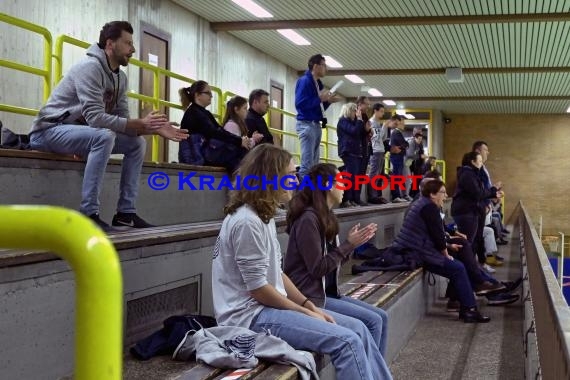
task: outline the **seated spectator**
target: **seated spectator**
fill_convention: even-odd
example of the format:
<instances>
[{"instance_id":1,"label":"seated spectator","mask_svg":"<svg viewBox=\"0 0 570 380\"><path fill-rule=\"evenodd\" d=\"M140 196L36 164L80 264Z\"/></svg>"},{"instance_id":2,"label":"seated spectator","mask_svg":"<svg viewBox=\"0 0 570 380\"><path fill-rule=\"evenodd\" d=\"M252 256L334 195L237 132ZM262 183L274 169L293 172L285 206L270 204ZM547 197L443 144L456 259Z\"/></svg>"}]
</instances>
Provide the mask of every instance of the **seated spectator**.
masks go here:
<instances>
[{"instance_id":1,"label":"seated spectator","mask_svg":"<svg viewBox=\"0 0 570 380\"><path fill-rule=\"evenodd\" d=\"M247 112L247 100L240 96L234 96L226 103L226 110L223 121L224 129L239 137L247 136L248 131L245 123L245 119ZM226 167L232 173L248 150L242 147L237 147L234 145L224 144L223 142L219 142L220 150L218 154L224 157L227 163ZM254 132L252 138L249 139L249 149L253 148L256 144L263 139L263 135L257 132ZM211 139L211 143L215 139Z\"/></svg>"},{"instance_id":2,"label":"seated spectator","mask_svg":"<svg viewBox=\"0 0 570 380\"><path fill-rule=\"evenodd\" d=\"M353 181L356 175L360 173L361 162L362 158L362 147L361 142L366 132L361 112L357 107L355 103L346 103L342 108L340 117L337 125L338 143L338 153L344 163L345 171L351 175L350 181ZM356 190L354 185L350 189L344 192L343 201L340 206L347 207L357 206L361 204L360 195L360 190Z\"/></svg>"},{"instance_id":3,"label":"seated spectator","mask_svg":"<svg viewBox=\"0 0 570 380\"><path fill-rule=\"evenodd\" d=\"M257 132L263 135L262 140L258 142L258 144L267 143L274 144L274 139L263 116L267 113L270 103L269 98L269 94L267 91L260 89L256 89L251 92L249 96L249 109L245 121L248 131L248 137L252 137L255 132Z\"/></svg>"},{"instance_id":4,"label":"seated spectator","mask_svg":"<svg viewBox=\"0 0 570 380\"><path fill-rule=\"evenodd\" d=\"M262 188L260 177L277 178L289 188L297 185L295 164L289 152L270 144L261 144L253 149L243 159L237 171L239 176L255 176L259 178L251 183L257 190L240 189L230 192L230 200L224 210L226 214L213 252L212 279L213 302L216 320L220 326L236 326L248 328L256 332L269 331L296 349L306 350L330 355L338 379L391 379L390 374L385 375L382 357L367 328L361 321L330 311L324 311L298 290L281 268L281 251L274 219L279 204L291 200L292 191L284 188Z\"/></svg>"},{"instance_id":5,"label":"seated spectator","mask_svg":"<svg viewBox=\"0 0 570 380\"><path fill-rule=\"evenodd\" d=\"M351 228L345 241L341 245L338 237L339 225L332 208L341 202L343 190L338 189L334 184L338 170L334 165L322 163L313 167L308 174L310 181L316 190L312 190L310 186L305 186L297 192L289 204L289 211L287 215L287 231L289 235L288 246L283 265L284 271L301 292L311 300L316 306L361 320L368 328L381 354L385 356L387 341L387 315L385 311L362 301L341 295L338 288L338 275L342 263L348 260L354 249L368 241L373 237L378 226L374 223L360 229L358 224Z\"/></svg>"},{"instance_id":6,"label":"seated spectator","mask_svg":"<svg viewBox=\"0 0 570 380\"><path fill-rule=\"evenodd\" d=\"M225 167L229 169L234 167L235 157L226 157L222 154L219 154L221 148L224 144L233 145L236 149L236 153L242 147L249 150L250 144L247 136L239 137L225 130L219 125L214 117L205 107L210 105L212 97L212 92L207 82L200 80L193 83L190 87L180 89L179 93L181 98L181 102L183 106L187 106L181 124L181 128L190 131L190 138L181 142L179 148L179 162L197 165L209 165ZM211 138L216 140L210 144Z\"/></svg>"},{"instance_id":7,"label":"seated spectator","mask_svg":"<svg viewBox=\"0 0 570 380\"><path fill-rule=\"evenodd\" d=\"M73 66L55 88L35 119L30 134L30 144L32 149L67 155L76 155L86 160L83 178L80 212L92 219L99 227L108 232L115 230L99 217L99 196L108 160L112 154L124 154L116 214L111 225L141 228L153 226L136 214L135 202L138 194L139 179L146 149L146 142L142 135L156 134L174 141L186 141L188 133L174 128L164 115L152 112L142 119L133 119L129 117L127 97L127 76L119 67L126 66L135 50L133 46L133 28L127 21L114 21L104 25L100 33L99 42L87 48L87 58Z\"/></svg>"},{"instance_id":8,"label":"seated spectator","mask_svg":"<svg viewBox=\"0 0 570 380\"><path fill-rule=\"evenodd\" d=\"M440 211L446 198L446 190L443 182L437 179L433 179L424 183L421 191L422 197L413 203L405 217L402 227L392 246L403 253L416 255L423 263L424 268L434 273L450 279L452 285L456 292L460 303L459 318L468 323L482 323L489 322L490 318L481 314L477 309L477 305L473 293L473 289L464 265L449 254L445 237Z\"/></svg>"}]
</instances>

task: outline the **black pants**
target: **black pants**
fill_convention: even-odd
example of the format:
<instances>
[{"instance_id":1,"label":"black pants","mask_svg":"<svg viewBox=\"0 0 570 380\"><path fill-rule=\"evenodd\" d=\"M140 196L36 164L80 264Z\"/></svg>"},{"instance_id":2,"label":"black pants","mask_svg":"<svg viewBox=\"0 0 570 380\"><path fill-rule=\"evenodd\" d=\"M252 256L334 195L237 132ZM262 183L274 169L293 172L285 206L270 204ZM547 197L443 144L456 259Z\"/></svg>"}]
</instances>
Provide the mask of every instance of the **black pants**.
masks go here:
<instances>
[{"instance_id":1,"label":"black pants","mask_svg":"<svg viewBox=\"0 0 570 380\"><path fill-rule=\"evenodd\" d=\"M449 240L449 244L455 244L462 245L462 248L458 251L453 251L448 248L448 253L457 260L462 262L468 275L470 282L473 287L480 284L486 280L483 277L477 261L475 259L475 255L472 249L472 245L466 239L455 237ZM446 292L446 297L456 301L457 295L455 288L449 283Z\"/></svg>"}]
</instances>

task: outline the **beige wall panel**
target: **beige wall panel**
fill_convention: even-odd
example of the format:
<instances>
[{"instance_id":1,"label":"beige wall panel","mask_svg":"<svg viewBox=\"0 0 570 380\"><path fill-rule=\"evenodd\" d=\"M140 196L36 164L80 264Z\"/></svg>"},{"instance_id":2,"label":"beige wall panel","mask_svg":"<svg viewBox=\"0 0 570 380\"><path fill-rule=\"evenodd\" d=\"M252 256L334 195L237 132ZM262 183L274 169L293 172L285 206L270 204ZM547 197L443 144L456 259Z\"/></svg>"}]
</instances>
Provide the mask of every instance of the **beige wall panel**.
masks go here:
<instances>
[{"instance_id":1,"label":"beige wall panel","mask_svg":"<svg viewBox=\"0 0 570 380\"><path fill-rule=\"evenodd\" d=\"M453 121L444 126L444 142L448 187L453 191L456 181L456 168L460 163L463 154L471 149L471 144L477 140L485 140L489 145L490 155L487 163L493 182L502 180L506 196L506 215L510 216L519 199L523 201L535 223L542 214L544 225L544 234L550 234L559 231L570 233L570 205L568 193L568 178L570 171L570 161L568 157L570 150L570 115L543 115L539 116L529 115L471 115L448 115Z\"/></svg>"}]
</instances>

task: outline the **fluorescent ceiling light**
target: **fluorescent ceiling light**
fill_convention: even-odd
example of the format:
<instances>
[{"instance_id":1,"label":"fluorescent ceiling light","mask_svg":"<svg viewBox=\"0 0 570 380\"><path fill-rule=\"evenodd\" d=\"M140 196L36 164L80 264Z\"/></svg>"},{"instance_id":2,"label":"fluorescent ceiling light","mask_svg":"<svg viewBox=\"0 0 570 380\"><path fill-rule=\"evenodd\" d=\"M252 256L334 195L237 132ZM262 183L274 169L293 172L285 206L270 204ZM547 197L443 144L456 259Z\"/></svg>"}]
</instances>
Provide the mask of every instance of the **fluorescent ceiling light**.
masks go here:
<instances>
[{"instance_id":1,"label":"fluorescent ceiling light","mask_svg":"<svg viewBox=\"0 0 570 380\"><path fill-rule=\"evenodd\" d=\"M415 119L415 116L411 114L407 113L404 115L407 119Z\"/></svg>"},{"instance_id":2,"label":"fluorescent ceiling light","mask_svg":"<svg viewBox=\"0 0 570 380\"><path fill-rule=\"evenodd\" d=\"M384 105L391 106L397 105L395 104L397 103L392 100L385 100L383 101Z\"/></svg>"},{"instance_id":3,"label":"fluorescent ceiling light","mask_svg":"<svg viewBox=\"0 0 570 380\"><path fill-rule=\"evenodd\" d=\"M565 111L568 113L570 113L570 107L567 107L569 108Z\"/></svg>"},{"instance_id":4,"label":"fluorescent ceiling light","mask_svg":"<svg viewBox=\"0 0 570 380\"><path fill-rule=\"evenodd\" d=\"M285 37L297 45L310 45L311 43L299 34L293 30L291 29L279 29L278 32Z\"/></svg>"},{"instance_id":5,"label":"fluorescent ceiling light","mask_svg":"<svg viewBox=\"0 0 570 380\"><path fill-rule=\"evenodd\" d=\"M273 15L263 8L251 0L232 0L233 2L258 18L271 18L274 16Z\"/></svg>"},{"instance_id":6,"label":"fluorescent ceiling light","mask_svg":"<svg viewBox=\"0 0 570 380\"><path fill-rule=\"evenodd\" d=\"M406 115L406 113L405 109L397 109L396 112L397 115L404 116Z\"/></svg>"},{"instance_id":7,"label":"fluorescent ceiling light","mask_svg":"<svg viewBox=\"0 0 570 380\"><path fill-rule=\"evenodd\" d=\"M349 75L345 75L345 79L346 78L352 82L355 83L359 84L361 83L365 83L365 81L361 78L359 76L351 74L347 74Z\"/></svg>"},{"instance_id":8,"label":"fluorescent ceiling light","mask_svg":"<svg viewBox=\"0 0 570 380\"><path fill-rule=\"evenodd\" d=\"M326 55L324 55L325 61L326 59L326 64L328 67L335 68L340 68L344 67L340 63L330 56Z\"/></svg>"},{"instance_id":9,"label":"fluorescent ceiling light","mask_svg":"<svg viewBox=\"0 0 570 380\"><path fill-rule=\"evenodd\" d=\"M372 96L376 97L380 97L384 95L376 88L372 88L368 90L368 93Z\"/></svg>"}]
</instances>

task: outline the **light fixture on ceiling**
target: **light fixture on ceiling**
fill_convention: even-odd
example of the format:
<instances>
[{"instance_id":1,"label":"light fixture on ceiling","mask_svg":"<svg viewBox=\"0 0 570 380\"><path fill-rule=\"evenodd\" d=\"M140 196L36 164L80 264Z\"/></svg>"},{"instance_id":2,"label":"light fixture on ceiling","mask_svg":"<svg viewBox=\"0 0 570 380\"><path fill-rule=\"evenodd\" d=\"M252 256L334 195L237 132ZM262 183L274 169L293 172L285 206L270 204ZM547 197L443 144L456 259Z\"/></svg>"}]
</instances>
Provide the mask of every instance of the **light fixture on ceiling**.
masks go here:
<instances>
[{"instance_id":1,"label":"light fixture on ceiling","mask_svg":"<svg viewBox=\"0 0 570 380\"><path fill-rule=\"evenodd\" d=\"M352 74L348 74L344 76L353 83L360 84L365 82L363 79L356 75Z\"/></svg>"},{"instance_id":2,"label":"light fixture on ceiling","mask_svg":"<svg viewBox=\"0 0 570 380\"><path fill-rule=\"evenodd\" d=\"M330 56L326 55L322 56L325 58L327 66L333 68L342 68L343 66L336 60Z\"/></svg>"},{"instance_id":3,"label":"light fixture on ceiling","mask_svg":"<svg viewBox=\"0 0 570 380\"><path fill-rule=\"evenodd\" d=\"M462 68L456 67L452 67L454 68L446 68L446 76L448 83L463 83L464 79L462 71Z\"/></svg>"},{"instance_id":4,"label":"light fixture on ceiling","mask_svg":"<svg viewBox=\"0 0 570 380\"><path fill-rule=\"evenodd\" d=\"M310 45L311 43L299 34L293 30L291 29L280 29L276 31L297 45Z\"/></svg>"},{"instance_id":5,"label":"light fixture on ceiling","mask_svg":"<svg viewBox=\"0 0 570 380\"><path fill-rule=\"evenodd\" d=\"M378 89L374 88L370 88L368 91L368 94L374 97L382 97L383 95Z\"/></svg>"},{"instance_id":6,"label":"light fixture on ceiling","mask_svg":"<svg viewBox=\"0 0 570 380\"><path fill-rule=\"evenodd\" d=\"M249 0L232 0L235 4L241 7L250 13L259 18L271 18L274 16L259 5L254 2L255 1Z\"/></svg>"},{"instance_id":7,"label":"light fixture on ceiling","mask_svg":"<svg viewBox=\"0 0 570 380\"><path fill-rule=\"evenodd\" d=\"M415 116L413 114L407 113L403 115L408 119L415 119Z\"/></svg>"},{"instance_id":8,"label":"light fixture on ceiling","mask_svg":"<svg viewBox=\"0 0 570 380\"><path fill-rule=\"evenodd\" d=\"M570 113L570 106L569 106L566 111L568 113Z\"/></svg>"},{"instance_id":9,"label":"light fixture on ceiling","mask_svg":"<svg viewBox=\"0 0 570 380\"><path fill-rule=\"evenodd\" d=\"M392 106L397 105L395 104L397 103L392 100L385 100L384 99L383 104L387 106Z\"/></svg>"},{"instance_id":10,"label":"light fixture on ceiling","mask_svg":"<svg viewBox=\"0 0 570 380\"><path fill-rule=\"evenodd\" d=\"M406 110L402 108L400 108L395 111L395 112L397 115L404 116L406 115Z\"/></svg>"}]
</instances>

